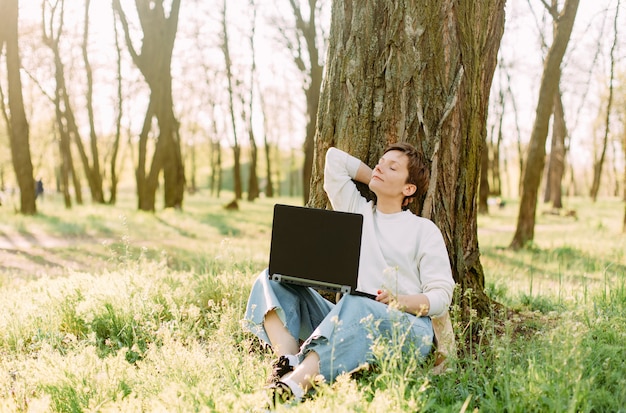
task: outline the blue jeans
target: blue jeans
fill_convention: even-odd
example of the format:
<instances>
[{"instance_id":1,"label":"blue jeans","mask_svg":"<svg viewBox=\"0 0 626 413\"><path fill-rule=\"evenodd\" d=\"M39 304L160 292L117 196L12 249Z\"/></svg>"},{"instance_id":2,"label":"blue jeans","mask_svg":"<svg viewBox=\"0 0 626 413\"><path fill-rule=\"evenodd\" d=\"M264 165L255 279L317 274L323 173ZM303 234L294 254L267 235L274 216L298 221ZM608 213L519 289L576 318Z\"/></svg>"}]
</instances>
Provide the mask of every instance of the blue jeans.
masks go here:
<instances>
[{"instance_id":1,"label":"blue jeans","mask_svg":"<svg viewBox=\"0 0 626 413\"><path fill-rule=\"evenodd\" d=\"M297 356L302 360L309 351L315 351L320 359L320 372L329 383L339 375L353 370L363 363L376 361L371 347L375 340L380 339L396 344L395 349L401 351L403 356L407 356L426 357L431 350L433 339L433 328L429 317L418 317L395 309L366 297L346 295L335 305L310 288L280 283L269 279L267 269L259 274L252 288L247 305L243 326L266 343L271 344L263 326L264 317L269 311L274 310L292 336L304 341Z\"/></svg>"}]
</instances>

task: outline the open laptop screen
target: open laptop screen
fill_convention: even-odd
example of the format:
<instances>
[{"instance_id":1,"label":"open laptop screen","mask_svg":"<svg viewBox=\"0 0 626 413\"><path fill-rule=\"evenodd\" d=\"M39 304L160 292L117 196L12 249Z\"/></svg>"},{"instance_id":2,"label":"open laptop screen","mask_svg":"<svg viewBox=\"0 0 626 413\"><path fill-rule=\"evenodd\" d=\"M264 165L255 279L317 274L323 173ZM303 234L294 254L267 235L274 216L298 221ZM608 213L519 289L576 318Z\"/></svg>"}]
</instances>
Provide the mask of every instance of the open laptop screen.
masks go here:
<instances>
[{"instance_id":1,"label":"open laptop screen","mask_svg":"<svg viewBox=\"0 0 626 413\"><path fill-rule=\"evenodd\" d=\"M269 266L269 277L282 282L288 282L343 293L355 293L357 284L363 216L359 214L277 204L274 209Z\"/></svg>"}]
</instances>

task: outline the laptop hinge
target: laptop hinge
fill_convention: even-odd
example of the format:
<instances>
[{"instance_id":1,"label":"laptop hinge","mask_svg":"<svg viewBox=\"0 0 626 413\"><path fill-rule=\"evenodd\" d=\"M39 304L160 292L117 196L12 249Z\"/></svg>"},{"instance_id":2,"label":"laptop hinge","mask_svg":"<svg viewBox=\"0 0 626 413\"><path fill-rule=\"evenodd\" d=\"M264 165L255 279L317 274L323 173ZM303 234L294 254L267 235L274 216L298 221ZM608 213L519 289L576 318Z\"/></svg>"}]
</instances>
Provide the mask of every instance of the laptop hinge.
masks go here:
<instances>
[{"instance_id":1,"label":"laptop hinge","mask_svg":"<svg viewBox=\"0 0 626 413\"><path fill-rule=\"evenodd\" d=\"M278 274L271 274L270 279L275 281L306 286L316 288L318 288L335 292L338 292L345 295L351 293L351 287L349 286L342 285L312 280L304 280L301 278Z\"/></svg>"}]
</instances>

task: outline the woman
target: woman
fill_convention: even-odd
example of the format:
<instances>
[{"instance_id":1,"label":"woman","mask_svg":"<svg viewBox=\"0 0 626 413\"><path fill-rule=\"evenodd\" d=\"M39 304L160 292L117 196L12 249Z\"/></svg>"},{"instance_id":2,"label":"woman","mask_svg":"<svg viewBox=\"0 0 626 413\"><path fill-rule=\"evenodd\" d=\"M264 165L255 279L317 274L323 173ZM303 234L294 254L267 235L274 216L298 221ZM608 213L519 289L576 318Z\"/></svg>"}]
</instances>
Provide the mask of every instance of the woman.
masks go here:
<instances>
[{"instance_id":1,"label":"woman","mask_svg":"<svg viewBox=\"0 0 626 413\"><path fill-rule=\"evenodd\" d=\"M324 177L324 188L335 210L357 213L364 215L360 266L357 289L375 295L375 300L365 297L346 295L335 306L310 288L282 284L269 280L266 272L261 273L255 282L248 303L245 320L247 328L269 344L278 357L270 386L273 401L300 400L311 387L313 379L320 373L329 383L342 373L348 372L373 359L370 347L377 336L388 336L399 320L409 342L417 351L416 356L425 357L432 349L433 329L430 317L445 313L451 302L454 285L448 256L441 232L430 220L416 216L405 208L414 197L425 194L428 183L428 169L421 164L416 149L405 142L389 145L373 170L356 158L335 148L327 150ZM368 201L359 192L354 181L366 183L376 196L376 201ZM300 347L299 340L305 340Z\"/></svg>"}]
</instances>

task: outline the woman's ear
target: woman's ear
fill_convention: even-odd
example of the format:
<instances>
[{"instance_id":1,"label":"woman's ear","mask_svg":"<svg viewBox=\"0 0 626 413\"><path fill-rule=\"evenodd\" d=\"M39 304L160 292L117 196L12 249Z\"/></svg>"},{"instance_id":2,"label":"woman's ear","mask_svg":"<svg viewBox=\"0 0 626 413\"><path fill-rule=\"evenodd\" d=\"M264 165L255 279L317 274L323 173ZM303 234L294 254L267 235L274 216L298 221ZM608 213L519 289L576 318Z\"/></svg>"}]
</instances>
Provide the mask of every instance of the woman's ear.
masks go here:
<instances>
[{"instance_id":1,"label":"woman's ear","mask_svg":"<svg viewBox=\"0 0 626 413\"><path fill-rule=\"evenodd\" d=\"M416 185L408 183L409 184L406 184L403 191L403 195L406 197L410 197L410 196L414 195L417 189Z\"/></svg>"}]
</instances>

